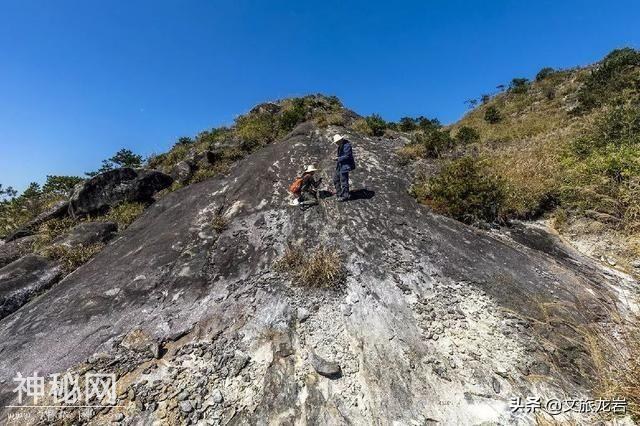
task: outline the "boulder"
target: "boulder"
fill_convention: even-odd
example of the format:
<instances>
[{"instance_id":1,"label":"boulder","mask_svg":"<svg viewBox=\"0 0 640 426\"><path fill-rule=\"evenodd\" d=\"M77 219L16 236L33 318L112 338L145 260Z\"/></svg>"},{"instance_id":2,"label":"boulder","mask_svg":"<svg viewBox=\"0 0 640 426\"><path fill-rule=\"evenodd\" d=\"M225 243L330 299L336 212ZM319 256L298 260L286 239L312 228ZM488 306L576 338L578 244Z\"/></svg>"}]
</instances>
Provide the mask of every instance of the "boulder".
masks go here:
<instances>
[{"instance_id":1,"label":"boulder","mask_svg":"<svg viewBox=\"0 0 640 426\"><path fill-rule=\"evenodd\" d=\"M321 375L331 379L336 379L341 377L342 373L340 365L338 363L326 360L312 352L311 357L311 363L316 372Z\"/></svg>"},{"instance_id":2,"label":"boulder","mask_svg":"<svg viewBox=\"0 0 640 426\"><path fill-rule=\"evenodd\" d=\"M170 176L155 170L120 168L99 174L77 186L74 190L70 200L69 210L75 216L79 216L103 212L122 202L151 202L155 193L171 185L173 180Z\"/></svg>"},{"instance_id":3,"label":"boulder","mask_svg":"<svg viewBox=\"0 0 640 426\"><path fill-rule=\"evenodd\" d=\"M0 243L0 268L1 268L30 252L33 244L36 238L35 236L28 236L6 243Z\"/></svg>"},{"instance_id":4,"label":"boulder","mask_svg":"<svg viewBox=\"0 0 640 426\"><path fill-rule=\"evenodd\" d=\"M70 247L81 245L85 245L99 243L105 243L113 237L117 231L118 227L116 223L110 222L86 222L78 224L74 227L66 234L53 241L54 245L62 245Z\"/></svg>"},{"instance_id":5,"label":"boulder","mask_svg":"<svg viewBox=\"0 0 640 426\"><path fill-rule=\"evenodd\" d=\"M58 281L62 274L62 269L59 264L41 256L30 254L19 259L0 269L0 319L9 315L31 300L33 297L49 288Z\"/></svg>"},{"instance_id":6,"label":"boulder","mask_svg":"<svg viewBox=\"0 0 640 426\"><path fill-rule=\"evenodd\" d=\"M189 180L193 175L195 170L193 165L190 161L184 160L177 163L172 169L170 174L173 179L178 182L183 183Z\"/></svg>"}]
</instances>

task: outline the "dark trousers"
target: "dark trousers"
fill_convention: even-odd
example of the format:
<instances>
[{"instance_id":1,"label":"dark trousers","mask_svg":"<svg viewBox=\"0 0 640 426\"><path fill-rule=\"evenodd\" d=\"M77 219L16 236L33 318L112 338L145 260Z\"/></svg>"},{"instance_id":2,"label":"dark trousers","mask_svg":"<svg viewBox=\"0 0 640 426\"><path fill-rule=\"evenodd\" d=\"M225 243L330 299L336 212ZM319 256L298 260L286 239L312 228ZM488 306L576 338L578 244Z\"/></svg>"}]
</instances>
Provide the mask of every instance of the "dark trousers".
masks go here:
<instances>
[{"instance_id":1,"label":"dark trousers","mask_svg":"<svg viewBox=\"0 0 640 426\"><path fill-rule=\"evenodd\" d=\"M339 170L341 169L336 169L333 179L333 181L337 197L349 198L349 172L343 172Z\"/></svg>"}]
</instances>

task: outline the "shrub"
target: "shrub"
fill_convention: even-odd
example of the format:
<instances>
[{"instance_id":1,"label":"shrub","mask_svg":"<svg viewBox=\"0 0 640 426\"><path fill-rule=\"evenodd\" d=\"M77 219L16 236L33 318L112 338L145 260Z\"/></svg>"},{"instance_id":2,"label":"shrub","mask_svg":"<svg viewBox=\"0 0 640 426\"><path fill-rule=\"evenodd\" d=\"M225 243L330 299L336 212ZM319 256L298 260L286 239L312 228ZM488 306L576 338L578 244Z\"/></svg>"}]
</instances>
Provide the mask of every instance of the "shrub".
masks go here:
<instances>
[{"instance_id":1,"label":"shrub","mask_svg":"<svg viewBox=\"0 0 640 426\"><path fill-rule=\"evenodd\" d=\"M422 145L425 150L425 156L431 158L438 158L445 152L453 147L453 140L448 131L438 130L434 130L426 132L414 134L414 143Z\"/></svg>"},{"instance_id":2,"label":"shrub","mask_svg":"<svg viewBox=\"0 0 640 426\"><path fill-rule=\"evenodd\" d=\"M549 77L555 73L554 69L550 67L543 67L537 74L535 78L535 80L539 82Z\"/></svg>"},{"instance_id":3,"label":"shrub","mask_svg":"<svg viewBox=\"0 0 640 426\"><path fill-rule=\"evenodd\" d=\"M102 165L98 171L84 173L88 176L91 177L104 172L112 170L115 168L124 167L139 168L142 164L142 156L134 153L131 150L123 148L116 153L113 157L102 161Z\"/></svg>"},{"instance_id":4,"label":"shrub","mask_svg":"<svg viewBox=\"0 0 640 426\"><path fill-rule=\"evenodd\" d=\"M528 90L529 82L528 84L528 79L524 78L514 78L511 82L509 88L512 93L521 94L526 93Z\"/></svg>"},{"instance_id":5,"label":"shrub","mask_svg":"<svg viewBox=\"0 0 640 426\"><path fill-rule=\"evenodd\" d=\"M417 129L418 128L418 124L416 119L409 117L402 117L399 122L397 126L399 131L405 132L409 132Z\"/></svg>"},{"instance_id":6,"label":"shrub","mask_svg":"<svg viewBox=\"0 0 640 426\"><path fill-rule=\"evenodd\" d=\"M481 102L484 106L485 105L491 100L491 96L488 94L483 94L481 97Z\"/></svg>"},{"instance_id":7,"label":"shrub","mask_svg":"<svg viewBox=\"0 0 640 426\"><path fill-rule=\"evenodd\" d=\"M71 190L79 183L85 179L75 176L65 176L47 175L45 184L43 185L42 190L43 193L49 193L59 195L68 195Z\"/></svg>"},{"instance_id":8,"label":"shrub","mask_svg":"<svg viewBox=\"0 0 640 426\"><path fill-rule=\"evenodd\" d=\"M467 126L461 126L458 131L455 138L460 143L464 145L475 143L480 141L480 134L475 128Z\"/></svg>"},{"instance_id":9,"label":"shrub","mask_svg":"<svg viewBox=\"0 0 640 426\"><path fill-rule=\"evenodd\" d=\"M235 127L235 132L239 138L241 148L247 152L251 152L255 149L271 142L276 138L276 124L273 114L266 112L248 114L240 117L236 120Z\"/></svg>"},{"instance_id":10,"label":"shrub","mask_svg":"<svg viewBox=\"0 0 640 426\"><path fill-rule=\"evenodd\" d=\"M41 213L45 211L65 197L53 191L45 193L37 183L33 182L28 187L23 193L16 197L16 192L11 187L3 194L5 198L0 200L0 237L4 237L33 219Z\"/></svg>"},{"instance_id":11,"label":"shrub","mask_svg":"<svg viewBox=\"0 0 640 426\"><path fill-rule=\"evenodd\" d=\"M305 110L305 103L303 98L296 98L291 100L287 106L283 110L278 118L278 127L285 133L291 131L296 125L304 121L306 115Z\"/></svg>"},{"instance_id":12,"label":"shrub","mask_svg":"<svg viewBox=\"0 0 640 426\"><path fill-rule=\"evenodd\" d=\"M487 122L491 124L495 124L501 121L502 117L500 112L496 107L492 105L487 108L485 112L484 118Z\"/></svg>"},{"instance_id":13,"label":"shrub","mask_svg":"<svg viewBox=\"0 0 640 426\"><path fill-rule=\"evenodd\" d=\"M97 244L81 245L71 247L60 245L56 245L43 248L40 252L43 255L51 259L56 260L61 263L65 275L70 273L85 263L104 248L104 243L95 243Z\"/></svg>"},{"instance_id":14,"label":"shrub","mask_svg":"<svg viewBox=\"0 0 640 426\"><path fill-rule=\"evenodd\" d=\"M616 49L608 54L604 59L590 74L578 92L577 98L579 105L574 112L579 113L587 112L596 107L611 103L622 96L626 90L633 92L636 99L638 98L638 88L640 84L640 52L632 48Z\"/></svg>"},{"instance_id":15,"label":"shrub","mask_svg":"<svg viewBox=\"0 0 640 426\"><path fill-rule=\"evenodd\" d=\"M378 114L374 114L365 118L365 119L370 130L372 136L382 136L385 130L388 126L384 119Z\"/></svg>"},{"instance_id":16,"label":"shrub","mask_svg":"<svg viewBox=\"0 0 640 426\"><path fill-rule=\"evenodd\" d=\"M621 226L630 230L636 229L640 224L638 218L637 183L640 179L640 105L627 105L611 108L596 120L592 128L586 130L583 135L571 143L563 156L563 165L566 171L564 179L562 197L571 206L580 210L594 210L612 215L621 220Z\"/></svg>"},{"instance_id":17,"label":"shrub","mask_svg":"<svg viewBox=\"0 0 640 426\"><path fill-rule=\"evenodd\" d=\"M414 186L413 192L419 200L432 207L435 211L452 217L469 224L481 221L493 222L499 218L502 202L504 197L503 190L503 184L501 180L485 173L477 160L467 156L446 163L437 175L420 184Z\"/></svg>"},{"instance_id":18,"label":"shrub","mask_svg":"<svg viewBox=\"0 0 640 426\"><path fill-rule=\"evenodd\" d=\"M429 119L425 117L419 117L418 120L418 126L422 131L426 132L430 132L432 131L441 129L442 126L438 119Z\"/></svg>"},{"instance_id":19,"label":"shrub","mask_svg":"<svg viewBox=\"0 0 640 426\"><path fill-rule=\"evenodd\" d=\"M283 256L275 262L274 269L277 271L289 274L297 284L315 288L337 288L344 280L346 273L341 257L338 251L334 249L322 247L317 247L311 250L298 246L288 247Z\"/></svg>"}]
</instances>

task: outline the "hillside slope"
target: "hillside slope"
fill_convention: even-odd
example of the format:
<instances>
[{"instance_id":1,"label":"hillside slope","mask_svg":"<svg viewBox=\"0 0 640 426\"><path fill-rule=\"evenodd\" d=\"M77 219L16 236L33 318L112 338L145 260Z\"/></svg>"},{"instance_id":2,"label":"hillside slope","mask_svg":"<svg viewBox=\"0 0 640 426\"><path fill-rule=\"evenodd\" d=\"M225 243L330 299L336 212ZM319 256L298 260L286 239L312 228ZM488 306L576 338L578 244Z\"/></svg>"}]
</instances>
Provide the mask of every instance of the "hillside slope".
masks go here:
<instances>
[{"instance_id":1,"label":"hillside slope","mask_svg":"<svg viewBox=\"0 0 640 426\"><path fill-rule=\"evenodd\" d=\"M232 165L229 174L186 186L161 198L101 252L37 299L0 321L0 389L3 406L15 400L11 379L17 373L79 371L116 372L120 407L81 413L91 425L117 419L127 424L207 422L211 424L461 424L535 422L533 414L511 413L508 400L515 396L565 399L566 395L590 397L597 367L592 335L612 336L608 343L619 352L618 319L637 309L628 295L636 281L598 266L542 231L524 228L518 232L483 231L431 213L406 192L411 176L396 165L400 139L370 138L352 134L359 169L352 174L357 198L344 204L329 198L305 212L288 205L286 187L304 164L319 163L326 184L331 180L334 151L328 137L344 128L321 129L309 122L297 126L291 133ZM290 246L309 257L321 249L338 251L347 278L335 289L309 288L273 266ZM64 410L65 419L79 421L80 411ZM51 421L56 414L42 410L43 419Z\"/></svg>"}]
</instances>

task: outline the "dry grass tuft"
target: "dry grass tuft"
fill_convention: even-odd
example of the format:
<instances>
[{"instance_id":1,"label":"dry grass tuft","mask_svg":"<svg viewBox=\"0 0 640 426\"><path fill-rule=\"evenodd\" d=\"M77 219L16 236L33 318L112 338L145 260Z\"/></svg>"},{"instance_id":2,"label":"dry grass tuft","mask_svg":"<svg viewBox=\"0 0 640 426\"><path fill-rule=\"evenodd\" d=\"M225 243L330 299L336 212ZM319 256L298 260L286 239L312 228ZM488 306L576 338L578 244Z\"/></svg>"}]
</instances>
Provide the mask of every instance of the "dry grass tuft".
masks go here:
<instances>
[{"instance_id":1,"label":"dry grass tuft","mask_svg":"<svg viewBox=\"0 0 640 426\"><path fill-rule=\"evenodd\" d=\"M218 213L213 218L211 224L212 228L218 233L222 233L225 229L227 229L229 222L227 218L223 215Z\"/></svg>"},{"instance_id":2,"label":"dry grass tuft","mask_svg":"<svg viewBox=\"0 0 640 426\"><path fill-rule=\"evenodd\" d=\"M283 256L274 265L275 270L286 273L291 275L295 282L301 285L316 288L337 288L344 280L346 273L341 256L337 250L329 248L321 247L313 249L307 249L300 247L289 247Z\"/></svg>"},{"instance_id":3,"label":"dry grass tuft","mask_svg":"<svg viewBox=\"0 0 640 426\"><path fill-rule=\"evenodd\" d=\"M51 259L59 261L63 268L65 275L70 273L85 263L104 248L105 244L101 243L85 245L80 245L72 247L61 245L48 246L41 250L41 254Z\"/></svg>"},{"instance_id":4,"label":"dry grass tuft","mask_svg":"<svg viewBox=\"0 0 640 426\"><path fill-rule=\"evenodd\" d=\"M98 218L98 220L114 222L118 224L118 231L120 232L127 228L132 223L142 214L146 207L143 203L131 202L126 202L120 204L113 208L105 215Z\"/></svg>"}]
</instances>

